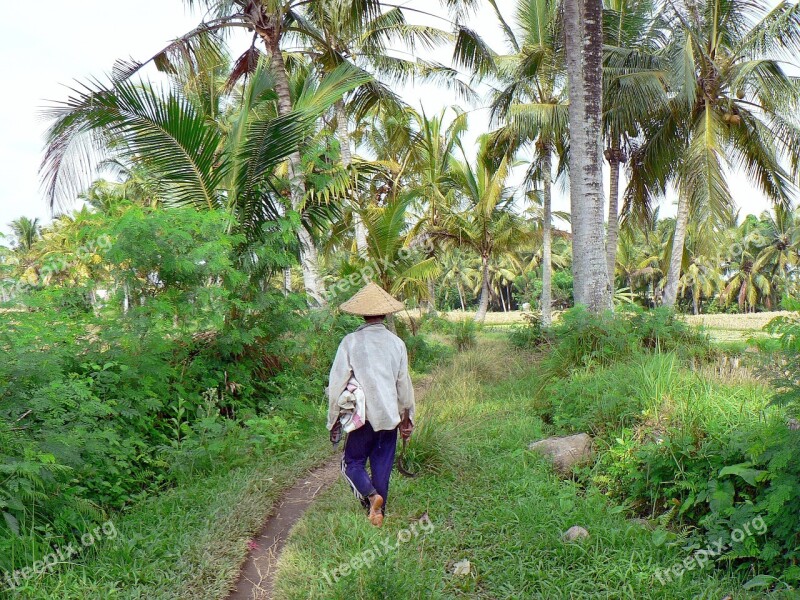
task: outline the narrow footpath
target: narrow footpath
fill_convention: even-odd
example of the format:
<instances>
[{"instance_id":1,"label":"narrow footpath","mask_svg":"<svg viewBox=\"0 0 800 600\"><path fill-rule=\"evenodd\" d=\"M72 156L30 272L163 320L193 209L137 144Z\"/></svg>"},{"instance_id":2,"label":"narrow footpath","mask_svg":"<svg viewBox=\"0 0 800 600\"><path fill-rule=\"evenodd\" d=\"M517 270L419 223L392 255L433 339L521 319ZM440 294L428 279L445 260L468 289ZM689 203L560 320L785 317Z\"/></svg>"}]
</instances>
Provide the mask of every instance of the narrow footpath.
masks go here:
<instances>
[{"instance_id":1,"label":"narrow footpath","mask_svg":"<svg viewBox=\"0 0 800 600\"><path fill-rule=\"evenodd\" d=\"M276 566L289 533L293 527L319 495L329 488L336 480L339 474L340 454L337 453L320 466L309 472L288 489L276 504L274 512L269 516L258 535L254 538L248 557L242 567L240 576L234 591L228 595L227 600L271 600Z\"/></svg>"}]
</instances>

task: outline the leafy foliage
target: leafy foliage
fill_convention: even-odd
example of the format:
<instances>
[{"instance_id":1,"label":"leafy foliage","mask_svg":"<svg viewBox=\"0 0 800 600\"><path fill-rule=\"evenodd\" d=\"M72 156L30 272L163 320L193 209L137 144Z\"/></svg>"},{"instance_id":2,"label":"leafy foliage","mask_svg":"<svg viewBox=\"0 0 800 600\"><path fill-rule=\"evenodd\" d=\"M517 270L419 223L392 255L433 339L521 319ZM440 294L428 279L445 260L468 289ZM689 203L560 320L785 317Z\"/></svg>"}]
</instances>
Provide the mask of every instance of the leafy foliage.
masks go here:
<instances>
[{"instance_id":1,"label":"leafy foliage","mask_svg":"<svg viewBox=\"0 0 800 600\"><path fill-rule=\"evenodd\" d=\"M796 312L789 315L776 317L764 329L777 338L764 341L760 346L769 353L770 359L775 361L772 365L770 371L773 381L778 392L774 398L777 403L788 405L794 412L796 416L800 416L800 315ZM796 311L800 310L800 302L793 300L788 300L785 304L788 309Z\"/></svg>"},{"instance_id":2,"label":"leafy foliage","mask_svg":"<svg viewBox=\"0 0 800 600\"><path fill-rule=\"evenodd\" d=\"M566 376L573 368L588 368L608 365L637 354L643 350L652 352L679 351L686 355L710 353L707 338L676 318L673 312L664 308L646 311L635 306L630 306L620 310L618 315L611 313L593 315L581 306L565 311L560 322L553 329L553 334L557 341L544 365L545 379Z\"/></svg>"},{"instance_id":3,"label":"leafy foliage","mask_svg":"<svg viewBox=\"0 0 800 600\"><path fill-rule=\"evenodd\" d=\"M523 315L525 323L521 325L514 326L509 337L511 343L516 347L529 349L537 347L546 341L543 329L540 315L533 313Z\"/></svg>"},{"instance_id":4,"label":"leafy foliage","mask_svg":"<svg viewBox=\"0 0 800 600\"><path fill-rule=\"evenodd\" d=\"M240 253L246 238L227 234L228 217L224 213L186 209L155 210L130 207L117 218L86 222L84 235L107 235L111 242L102 252L102 279L83 288L72 285L31 288L1 314L5 324L0 334L0 459L4 473L0 485L0 569L15 569L25 557L41 556L109 511L127 508L158 491L223 467L231 468L249 456L282 451L296 443L303 418L317 413L325 378L338 339L353 326L351 320L324 313L309 316L299 311L303 299L261 285L287 261L278 230L268 252L259 249L259 268L249 273ZM84 291L93 290L93 300Z\"/></svg>"}]
</instances>

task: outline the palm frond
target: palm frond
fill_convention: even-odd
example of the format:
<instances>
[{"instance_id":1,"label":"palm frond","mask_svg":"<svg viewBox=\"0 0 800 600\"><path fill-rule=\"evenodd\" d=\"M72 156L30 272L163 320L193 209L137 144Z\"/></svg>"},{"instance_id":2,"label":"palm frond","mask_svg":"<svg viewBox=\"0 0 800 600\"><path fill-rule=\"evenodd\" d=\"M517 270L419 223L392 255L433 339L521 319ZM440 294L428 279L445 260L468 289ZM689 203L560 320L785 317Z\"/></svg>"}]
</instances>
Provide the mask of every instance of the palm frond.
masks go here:
<instances>
[{"instance_id":1,"label":"palm frond","mask_svg":"<svg viewBox=\"0 0 800 600\"><path fill-rule=\"evenodd\" d=\"M52 206L71 202L88 184L88 178L99 161L110 155L122 157L145 164L163 180L173 201L180 203L198 203L215 207L218 203L216 189L228 166L224 159L220 164L217 152L221 145L221 134L205 120L185 98L173 92L158 92L149 84L136 85L129 81L122 81L111 87L97 82L74 89L74 96L46 111L45 115L54 122L48 131L46 149L41 168L44 178L47 196Z\"/></svg>"},{"instance_id":2,"label":"palm frond","mask_svg":"<svg viewBox=\"0 0 800 600\"><path fill-rule=\"evenodd\" d=\"M464 26L460 26L457 31L454 49L453 58L454 63L470 70L471 72L483 75L490 73L495 68L494 53L480 36L474 31Z\"/></svg>"},{"instance_id":3,"label":"palm frond","mask_svg":"<svg viewBox=\"0 0 800 600\"><path fill-rule=\"evenodd\" d=\"M748 33L741 41L737 49L737 54L749 58L758 58L770 55L793 60L800 54L800 4L784 1L780 2L756 24L752 27Z\"/></svg>"}]
</instances>

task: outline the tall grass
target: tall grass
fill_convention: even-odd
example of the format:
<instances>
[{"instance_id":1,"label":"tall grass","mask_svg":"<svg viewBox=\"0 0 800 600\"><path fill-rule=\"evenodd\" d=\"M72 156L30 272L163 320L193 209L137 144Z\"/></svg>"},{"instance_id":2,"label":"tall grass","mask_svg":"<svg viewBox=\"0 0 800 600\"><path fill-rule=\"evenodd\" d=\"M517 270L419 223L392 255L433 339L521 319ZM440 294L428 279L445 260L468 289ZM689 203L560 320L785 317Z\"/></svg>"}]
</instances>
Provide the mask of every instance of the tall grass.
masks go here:
<instances>
[{"instance_id":1,"label":"tall grass","mask_svg":"<svg viewBox=\"0 0 800 600\"><path fill-rule=\"evenodd\" d=\"M800 469L792 458L800 447L800 433L787 427L786 411L769 403L774 390L740 372L735 379L723 376L713 364L720 358L703 339L660 317L629 317L588 317L579 314L565 317L568 325L573 318L576 326L567 327L556 341L556 350L545 362L545 381L540 387L536 408L557 433L591 432L595 437L595 447L600 450L596 464L578 471L578 480L590 490L598 490L644 515L676 529L667 535L676 543L700 548L721 538L730 544L723 560L739 568L738 573L763 574L750 585L796 585L800 580L800 569L793 563L800 558L796 543L796 529L800 524L800 514L786 502L790 496L800 495ZM760 517L768 527L767 532L733 544L729 533Z\"/></svg>"}]
</instances>

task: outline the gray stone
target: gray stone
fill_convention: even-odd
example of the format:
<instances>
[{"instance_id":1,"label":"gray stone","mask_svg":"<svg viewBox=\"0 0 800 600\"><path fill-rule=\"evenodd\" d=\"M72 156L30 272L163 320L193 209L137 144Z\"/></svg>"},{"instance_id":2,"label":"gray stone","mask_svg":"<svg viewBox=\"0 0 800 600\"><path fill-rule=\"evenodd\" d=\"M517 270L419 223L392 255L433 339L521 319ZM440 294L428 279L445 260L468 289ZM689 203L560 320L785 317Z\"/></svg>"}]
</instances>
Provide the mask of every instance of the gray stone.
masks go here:
<instances>
[{"instance_id":1,"label":"gray stone","mask_svg":"<svg viewBox=\"0 0 800 600\"><path fill-rule=\"evenodd\" d=\"M582 433L564 437L552 437L529 444L529 450L539 453L551 459L555 469L563 474L568 474L576 464L587 462L592 458L592 439L587 433Z\"/></svg>"},{"instance_id":2,"label":"gray stone","mask_svg":"<svg viewBox=\"0 0 800 600\"><path fill-rule=\"evenodd\" d=\"M584 528L580 526L572 526L563 534L562 539L567 542L575 541L580 539L584 539L589 537L589 532Z\"/></svg>"},{"instance_id":3,"label":"gray stone","mask_svg":"<svg viewBox=\"0 0 800 600\"><path fill-rule=\"evenodd\" d=\"M471 571L471 564L469 560L463 559L455 564L453 574L457 576L462 576L469 575Z\"/></svg>"}]
</instances>

